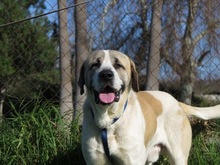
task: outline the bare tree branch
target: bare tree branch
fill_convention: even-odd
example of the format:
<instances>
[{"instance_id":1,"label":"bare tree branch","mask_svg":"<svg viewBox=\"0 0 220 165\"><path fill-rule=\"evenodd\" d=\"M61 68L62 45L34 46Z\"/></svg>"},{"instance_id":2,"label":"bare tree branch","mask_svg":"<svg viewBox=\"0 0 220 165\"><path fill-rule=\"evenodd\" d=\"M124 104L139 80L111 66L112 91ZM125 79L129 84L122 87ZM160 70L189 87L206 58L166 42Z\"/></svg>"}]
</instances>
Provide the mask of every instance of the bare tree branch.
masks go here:
<instances>
[{"instance_id":1,"label":"bare tree branch","mask_svg":"<svg viewBox=\"0 0 220 165\"><path fill-rule=\"evenodd\" d=\"M198 34L195 38L194 37L193 44L196 45L202 38L203 40L203 37L212 32L213 28L214 29L220 28L220 21L216 21L216 22L211 23L213 24L208 25L207 29L206 29Z\"/></svg>"},{"instance_id":2,"label":"bare tree branch","mask_svg":"<svg viewBox=\"0 0 220 165\"><path fill-rule=\"evenodd\" d=\"M119 44L116 45L118 46L113 48L113 49L118 50L123 46L126 41L128 41L131 36L134 35L134 34L136 30L140 25L138 22L137 24L136 24L131 28L129 33L125 36L127 37L125 37L121 40Z\"/></svg>"},{"instance_id":3,"label":"bare tree branch","mask_svg":"<svg viewBox=\"0 0 220 165\"><path fill-rule=\"evenodd\" d=\"M109 10L115 6L117 4L118 0L111 0L106 6L104 9L103 13L101 17L102 21L101 19L100 26L100 28L103 32L104 26L104 22L106 21L104 21L107 14Z\"/></svg>"},{"instance_id":4,"label":"bare tree branch","mask_svg":"<svg viewBox=\"0 0 220 165\"><path fill-rule=\"evenodd\" d=\"M180 63L175 59L171 56L169 54L167 51L168 50L162 47L160 53L161 58L164 58L167 64L179 75L180 75L182 71L182 67Z\"/></svg>"},{"instance_id":5,"label":"bare tree branch","mask_svg":"<svg viewBox=\"0 0 220 165\"><path fill-rule=\"evenodd\" d=\"M200 56L200 57L197 62L197 65L200 66L204 59L210 52L210 50L206 51L204 51Z\"/></svg>"}]
</instances>

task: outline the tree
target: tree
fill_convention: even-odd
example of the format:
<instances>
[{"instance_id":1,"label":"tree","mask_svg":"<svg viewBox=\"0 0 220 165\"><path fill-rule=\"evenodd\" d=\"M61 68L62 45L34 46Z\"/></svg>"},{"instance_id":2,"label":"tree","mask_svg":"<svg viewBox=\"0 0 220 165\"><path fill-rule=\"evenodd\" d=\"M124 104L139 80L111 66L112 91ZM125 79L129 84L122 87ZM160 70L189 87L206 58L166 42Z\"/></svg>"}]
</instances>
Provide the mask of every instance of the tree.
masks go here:
<instances>
[{"instance_id":1,"label":"tree","mask_svg":"<svg viewBox=\"0 0 220 165\"><path fill-rule=\"evenodd\" d=\"M78 85L79 75L80 69L83 63L86 59L89 54L89 48L87 38L88 37L87 32L87 19L86 4L84 4L76 6L75 11L75 17L76 37L76 42L75 47L76 51L75 64L75 91L74 110L74 116L76 117L80 117L80 114L82 114L82 110L83 104L85 100L85 95L81 95L80 92ZM76 4L85 2L85 0L76 0L75 3Z\"/></svg>"},{"instance_id":2,"label":"tree","mask_svg":"<svg viewBox=\"0 0 220 165\"><path fill-rule=\"evenodd\" d=\"M150 47L155 45L153 41L161 41L161 47L154 48L156 53L156 49L160 48L159 52L162 58L163 65L169 66L169 73L162 71L158 74L159 65L159 58L158 56L155 65L152 70L156 71L154 81L156 82L163 73L164 79L168 79L168 74L172 74L171 77L178 77L181 99L182 102L190 103L195 78L198 77L201 71L201 66L205 65L208 56L214 57L216 53L219 54L219 21L218 17L219 13L217 1L210 1L206 0L202 1L196 0L186 0L182 1L172 0L163 1L163 6L161 3L161 19L162 31L156 40L150 40L150 37L153 37L150 26L153 20L152 5L154 1L134 0L130 1L120 0L122 1L113 0L109 1L103 5L103 1L98 0L89 4L88 7L88 24L89 34L92 38L90 43L92 49L112 49L119 50L130 56L135 61L141 79L140 84L142 89L146 89L146 70L148 63L151 58L148 57L150 53L154 54ZM154 79L148 78L149 81Z\"/></svg>"},{"instance_id":3,"label":"tree","mask_svg":"<svg viewBox=\"0 0 220 165\"><path fill-rule=\"evenodd\" d=\"M216 30L219 29L219 20L213 17L213 19L207 18L212 16L211 12L217 12L217 8L215 10L216 2L212 1L187 0L182 2L176 1L168 1L165 7L164 26L163 34L164 32L164 40L161 52L161 55L170 66L177 74L180 78L180 101L191 104L191 100L195 81L197 72L198 72L197 68L201 65L205 58L210 52L210 51L218 41L218 36ZM212 42L210 42L209 38L212 38ZM209 11L209 16L206 16ZM204 46L200 46L201 43ZM199 17L196 16L199 15Z\"/></svg>"},{"instance_id":4,"label":"tree","mask_svg":"<svg viewBox=\"0 0 220 165\"><path fill-rule=\"evenodd\" d=\"M32 97L32 89L37 88L37 84L40 80L49 81L48 74L54 74L54 70L50 70L54 67L54 62L56 55L56 51L54 48L54 42L49 39L48 34L50 30L50 22L45 18L40 18L35 20L25 22L21 24L17 24L0 28L0 70L0 87L1 91L0 96L1 100L0 109L2 114L4 100L7 93L13 93L20 89L24 89L22 85L28 82L31 91L26 91L26 93L20 93L17 95L27 97ZM2 25L6 23L16 21L24 18L29 14L28 10L30 6L40 9L44 8L43 7L41 1L36 0L31 2L23 0L22 1L6 0L2 0L0 3L0 24ZM36 10L40 12L42 10ZM24 88L28 88L25 85Z\"/></svg>"},{"instance_id":5,"label":"tree","mask_svg":"<svg viewBox=\"0 0 220 165\"><path fill-rule=\"evenodd\" d=\"M141 89L146 89L147 83L148 83L150 87L155 87L155 89L159 89L159 75L160 53L161 23L160 16L162 8L162 2L160 3L142 0L140 1L133 0L128 2L122 1L110 0L104 7L100 9L102 14L97 16L96 20L91 19L94 17L89 18L91 21L92 26L98 27L101 24L100 28L93 28L91 31L96 35L94 41L95 49L101 49L105 48L110 49L120 50L132 57L137 65L137 69L140 74L139 75ZM152 6L156 6L153 8L156 10L152 10ZM93 29L98 29L95 33ZM148 70L148 74L146 74L146 70ZM100 23L97 19L100 18ZM155 23L151 23L152 20ZM149 51L151 46L151 52ZM98 6L100 4L95 4ZM154 63L157 65L152 65ZM152 28L149 26L152 25ZM91 6L93 12L93 8ZM146 77L151 76L153 77Z\"/></svg>"},{"instance_id":6,"label":"tree","mask_svg":"<svg viewBox=\"0 0 220 165\"><path fill-rule=\"evenodd\" d=\"M70 49L69 39L69 35L67 29L67 10L61 10L63 11L59 11L59 36L60 42L59 40L60 48L60 64L61 74L60 93L60 110L62 117L63 115L64 120L67 125L71 123L73 115L73 108L72 89L72 71L71 73L72 67L72 61ZM66 7L66 0L59 0L58 3L58 8L61 9Z\"/></svg>"},{"instance_id":7,"label":"tree","mask_svg":"<svg viewBox=\"0 0 220 165\"><path fill-rule=\"evenodd\" d=\"M161 14L163 1L161 0L156 0L153 2L152 13L151 27L150 38L150 47L149 52L148 63L147 68L148 66L147 73L147 90L159 90L159 80L160 62L160 46L162 34L161 19Z\"/></svg>"}]
</instances>

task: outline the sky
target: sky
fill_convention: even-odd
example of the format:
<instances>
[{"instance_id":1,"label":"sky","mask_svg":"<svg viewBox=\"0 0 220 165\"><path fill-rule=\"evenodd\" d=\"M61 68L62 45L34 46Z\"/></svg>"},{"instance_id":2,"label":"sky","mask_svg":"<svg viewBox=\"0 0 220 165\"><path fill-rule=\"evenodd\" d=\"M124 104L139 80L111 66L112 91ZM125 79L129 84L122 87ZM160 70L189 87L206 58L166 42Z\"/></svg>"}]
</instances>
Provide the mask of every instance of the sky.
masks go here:
<instances>
[{"instance_id":1,"label":"sky","mask_svg":"<svg viewBox=\"0 0 220 165\"><path fill-rule=\"evenodd\" d=\"M57 5L57 1L59 0L46 0L45 3L46 8L45 13L50 12L54 10L57 10L58 6ZM48 15L47 16L51 22L54 22L57 18L57 13L53 13Z\"/></svg>"},{"instance_id":2,"label":"sky","mask_svg":"<svg viewBox=\"0 0 220 165\"><path fill-rule=\"evenodd\" d=\"M58 6L57 5L57 1L59 0L47 0L44 2L46 9L45 8L44 13L47 13L52 11L57 10ZM57 19L57 12L54 13L50 14L47 15L47 16L50 21L53 22ZM29 10L31 14L31 16L35 16L35 12L36 8L32 6L31 6Z\"/></svg>"},{"instance_id":3,"label":"sky","mask_svg":"<svg viewBox=\"0 0 220 165\"><path fill-rule=\"evenodd\" d=\"M203 79L207 79L205 78L209 75L213 75L213 77L218 78L220 77L219 70L218 66L220 62L219 59L220 58L215 58L217 59L211 59L214 61L208 63L210 64L212 65L207 65L209 66L204 65L200 67L199 66L200 74L200 78ZM44 13L47 13L52 11L57 10L58 6L57 5L57 1L59 0L45 0L45 4L46 8L44 11ZM48 19L52 22L56 22L57 20L57 12L47 15ZM34 12L34 8L31 9L29 10ZM210 59L207 58L206 63L207 61L207 64Z\"/></svg>"}]
</instances>

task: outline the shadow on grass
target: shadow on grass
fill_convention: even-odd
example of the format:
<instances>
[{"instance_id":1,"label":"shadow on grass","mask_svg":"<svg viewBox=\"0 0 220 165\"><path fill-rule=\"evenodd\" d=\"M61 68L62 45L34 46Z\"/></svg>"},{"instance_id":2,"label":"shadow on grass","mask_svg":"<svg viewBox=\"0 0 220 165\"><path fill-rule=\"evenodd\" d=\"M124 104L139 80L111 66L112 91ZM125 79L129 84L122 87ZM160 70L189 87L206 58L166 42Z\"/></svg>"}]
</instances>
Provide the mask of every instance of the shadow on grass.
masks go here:
<instances>
[{"instance_id":1,"label":"shadow on grass","mask_svg":"<svg viewBox=\"0 0 220 165\"><path fill-rule=\"evenodd\" d=\"M63 153L58 153L58 155L53 158L48 164L49 165L86 165L86 164L83 157L80 144L76 147L76 148L72 150L68 150Z\"/></svg>"}]
</instances>

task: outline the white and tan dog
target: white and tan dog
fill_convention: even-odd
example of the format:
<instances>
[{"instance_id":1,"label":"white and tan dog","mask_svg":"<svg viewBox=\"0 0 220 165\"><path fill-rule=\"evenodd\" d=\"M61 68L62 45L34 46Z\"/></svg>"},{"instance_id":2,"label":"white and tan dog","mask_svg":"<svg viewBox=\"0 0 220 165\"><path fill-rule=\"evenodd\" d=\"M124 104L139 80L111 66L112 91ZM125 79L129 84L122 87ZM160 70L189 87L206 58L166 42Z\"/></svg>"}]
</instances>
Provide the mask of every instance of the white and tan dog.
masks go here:
<instances>
[{"instance_id":1,"label":"white and tan dog","mask_svg":"<svg viewBox=\"0 0 220 165\"><path fill-rule=\"evenodd\" d=\"M190 150L192 137L191 128L188 117L193 116L207 120L209 119L220 118L220 105L207 108L199 108L190 106L179 102L168 93L157 91L139 91L138 85L137 74L134 63L125 55L117 51L108 50L94 51L84 63L81 70L79 83L82 94L84 91L84 84L87 88L87 99L84 105L84 115L82 137L82 149L85 160L88 165L138 165L151 164L157 161L160 153L164 154L168 156L171 164L180 165L186 165Z\"/></svg>"}]
</instances>

